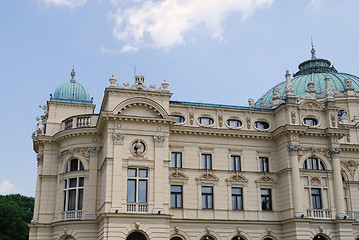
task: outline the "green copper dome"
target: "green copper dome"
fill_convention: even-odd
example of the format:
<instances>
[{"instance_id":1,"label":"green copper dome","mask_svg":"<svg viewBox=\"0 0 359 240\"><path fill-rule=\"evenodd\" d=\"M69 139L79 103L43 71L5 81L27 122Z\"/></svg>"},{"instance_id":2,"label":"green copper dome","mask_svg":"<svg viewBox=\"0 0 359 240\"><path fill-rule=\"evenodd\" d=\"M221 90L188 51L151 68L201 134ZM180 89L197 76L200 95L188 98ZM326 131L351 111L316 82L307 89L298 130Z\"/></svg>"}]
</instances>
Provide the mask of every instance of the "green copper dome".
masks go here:
<instances>
[{"instance_id":1,"label":"green copper dome","mask_svg":"<svg viewBox=\"0 0 359 240\"><path fill-rule=\"evenodd\" d=\"M62 102L69 103L90 104L94 103L93 102L91 97L89 93L85 87L79 83L77 83L74 79L75 73L73 69L71 73L72 78L70 82L67 82L62 84L58 87L56 89L54 93L50 98L50 101Z\"/></svg>"},{"instance_id":2,"label":"green copper dome","mask_svg":"<svg viewBox=\"0 0 359 240\"><path fill-rule=\"evenodd\" d=\"M344 73L339 73L332 65L331 67L331 62L325 59L317 59L314 54L315 54L315 50L312 47L312 59L306 61L302 63L298 66L299 70L298 72L294 74L292 79L291 79L295 94L298 95L302 95L306 94L307 86L309 82L313 82L315 87L316 94L320 94L324 93L325 89L325 76L327 75L330 79L331 84L334 92L345 92L345 79L350 79L352 83L352 86L355 92L359 92L359 77L350 74ZM278 88L279 90L280 99L284 100L285 96L285 91L284 91L286 83L287 82L283 81L275 86L262 96L264 103L272 103L273 93L273 88ZM255 104L256 107L260 106L261 98Z\"/></svg>"}]
</instances>

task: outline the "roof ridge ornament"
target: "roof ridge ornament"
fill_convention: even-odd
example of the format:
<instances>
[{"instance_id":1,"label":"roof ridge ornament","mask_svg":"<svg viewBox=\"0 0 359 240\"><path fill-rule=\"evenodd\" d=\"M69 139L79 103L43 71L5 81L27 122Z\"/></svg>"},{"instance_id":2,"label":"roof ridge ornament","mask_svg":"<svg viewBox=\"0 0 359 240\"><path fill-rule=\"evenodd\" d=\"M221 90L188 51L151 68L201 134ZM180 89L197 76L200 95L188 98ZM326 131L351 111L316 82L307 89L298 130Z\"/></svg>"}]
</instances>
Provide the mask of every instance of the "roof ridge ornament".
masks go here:
<instances>
[{"instance_id":1,"label":"roof ridge ornament","mask_svg":"<svg viewBox=\"0 0 359 240\"><path fill-rule=\"evenodd\" d=\"M311 52L311 59L316 59L315 52L316 54L316 50L314 48L312 37L311 35L311 47L312 45Z\"/></svg>"},{"instance_id":2,"label":"roof ridge ornament","mask_svg":"<svg viewBox=\"0 0 359 240\"><path fill-rule=\"evenodd\" d=\"M71 72L71 78L70 82L73 83L75 83L76 82L74 78L75 77L74 64Z\"/></svg>"}]
</instances>

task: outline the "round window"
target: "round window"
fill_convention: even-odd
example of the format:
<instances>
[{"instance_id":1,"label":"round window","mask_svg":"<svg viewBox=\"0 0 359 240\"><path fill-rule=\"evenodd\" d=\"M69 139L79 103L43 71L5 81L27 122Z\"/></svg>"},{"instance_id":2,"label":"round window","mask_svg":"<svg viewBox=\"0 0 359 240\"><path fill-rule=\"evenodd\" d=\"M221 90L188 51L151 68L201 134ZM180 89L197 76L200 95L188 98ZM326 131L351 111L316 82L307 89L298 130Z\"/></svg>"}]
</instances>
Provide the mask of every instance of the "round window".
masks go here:
<instances>
[{"instance_id":1,"label":"round window","mask_svg":"<svg viewBox=\"0 0 359 240\"><path fill-rule=\"evenodd\" d=\"M255 127L258 129L269 129L269 124L268 122L260 121L256 121L255 123Z\"/></svg>"}]
</instances>

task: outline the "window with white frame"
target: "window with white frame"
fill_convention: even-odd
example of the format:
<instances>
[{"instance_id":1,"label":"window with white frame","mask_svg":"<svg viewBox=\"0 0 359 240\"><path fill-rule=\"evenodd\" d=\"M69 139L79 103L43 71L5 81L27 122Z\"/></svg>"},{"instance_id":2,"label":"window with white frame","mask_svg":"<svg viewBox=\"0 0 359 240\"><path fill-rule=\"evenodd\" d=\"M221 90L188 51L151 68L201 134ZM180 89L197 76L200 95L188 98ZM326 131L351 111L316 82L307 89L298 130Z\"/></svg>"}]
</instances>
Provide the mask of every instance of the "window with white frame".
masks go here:
<instances>
[{"instance_id":1,"label":"window with white frame","mask_svg":"<svg viewBox=\"0 0 359 240\"><path fill-rule=\"evenodd\" d=\"M148 183L148 169L134 168L128 168L127 192L127 202L130 203L147 203Z\"/></svg>"},{"instance_id":2,"label":"window with white frame","mask_svg":"<svg viewBox=\"0 0 359 240\"><path fill-rule=\"evenodd\" d=\"M260 172L269 172L269 158L267 157L259 157L259 166Z\"/></svg>"},{"instance_id":3,"label":"window with white frame","mask_svg":"<svg viewBox=\"0 0 359 240\"><path fill-rule=\"evenodd\" d=\"M213 209L213 187L211 186L202 186L202 208L205 209Z\"/></svg>"},{"instance_id":4,"label":"window with white frame","mask_svg":"<svg viewBox=\"0 0 359 240\"><path fill-rule=\"evenodd\" d=\"M171 155L171 167L174 168L182 168L182 152L172 152Z\"/></svg>"},{"instance_id":5,"label":"window with white frame","mask_svg":"<svg viewBox=\"0 0 359 240\"><path fill-rule=\"evenodd\" d=\"M202 161L202 169L211 170L212 168L212 154L203 154L201 155Z\"/></svg>"},{"instance_id":6,"label":"window with white frame","mask_svg":"<svg viewBox=\"0 0 359 240\"><path fill-rule=\"evenodd\" d=\"M231 155L231 166L233 171L241 171L241 157L236 155Z\"/></svg>"},{"instance_id":7,"label":"window with white frame","mask_svg":"<svg viewBox=\"0 0 359 240\"><path fill-rule=\"evenodd\" d=\"M84 178L82 177L77 177L75 178L65 179L64 184L64 211L71 211L82 210L83 206L83 202L84 182Z\"/></svg>"}]
</instances>

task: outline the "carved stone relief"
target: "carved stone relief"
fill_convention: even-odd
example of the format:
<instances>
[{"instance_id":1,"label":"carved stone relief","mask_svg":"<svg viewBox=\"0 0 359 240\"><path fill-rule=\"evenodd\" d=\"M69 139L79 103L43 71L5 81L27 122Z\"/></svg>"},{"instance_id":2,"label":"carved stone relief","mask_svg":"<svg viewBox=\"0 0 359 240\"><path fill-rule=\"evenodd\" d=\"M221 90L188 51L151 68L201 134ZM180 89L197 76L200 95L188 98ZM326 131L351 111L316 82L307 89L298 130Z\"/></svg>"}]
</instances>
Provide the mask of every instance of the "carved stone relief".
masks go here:
<instances>
[{"instance_id":1,"label":"carved stone relief","mask_svg":"<svg viewBox=\"0 0 359 240\"><path fill-rule=\"evenodd\" d=\"M323 148L311 147L301 147L301 148L298 152L298 158L300 158L305 154L309 152L313 154L316 153L322 154L323 155L329 159L331 158L331 155L328 149Z\"/></svg>"},{"instance_id":2,"label":"carved stone relief","mask_svg":"<svg viewBox=\"0 0 359 240\"><path fill-rule=\"evenodd\" d=\"M320 179L316 177L312 177L310 180L310 185L313 186L320 186L321 185L320 180Z\"/></svg>"},{"instance_id":3,"label":"carved stone relief","mask_svg":"<svg viewBox=\"0 0 359 240\"><path fill-rule=\"evenodd\" d=\"M223 123L223 115L219 114L221 115L218 115L218 119L219 127L222 127Z\"/></svg>"},{"instance_id":4,"label":"carved stone relief","mask_svg":"<svg viewBox=\"0 0 359 240\"><path fill-rule=\"evenodd\" d=\"M294 124L295 124L296 120L296 115L295 111L291 111L291 123Z\"/></svg>"},{"instance_id":5,"label":"carved stone relief","mask_svg":"<svg viewBox=\"0 0 359 240\"><path fill-rule=\"evenodd\" d=\"M289 151L296 151L296 152L300 150L301 150L301 146L296 144L290 144L288 147Z\"/></svg>"},{"instance_id":6,"label":"carved stone relief","mask_svg":"<svg viewBox=\"0 0 359 240\"><path fill-rule=\"evenodd\" d=\"M355 175L354 174L359 165L359 163L352 160L347 160L349 161L341 161L342 165L349 171L351 175Z\"/></svg>"},{"instance_id":7,"label":"carved stone relief","mask_svg":"<svg viewBox=\"0 0 359 240\"><path fill-rule=\"evenodd\" d=\"M246 117L247 129L250 129L251 125L251 118L250 117Z\"/></svg>"},{"instance_id":8,"label":"carved stone relief","mask_svg":"<svg viewBox=\"0 0 359 240\"><path fill-rule=\"evenodd\" d=\"M113 138L114 144L118 145L123 144L124 139L125 135L124 133L113 133Z\"/></svg>"},{"instance_id":9,"label":"carved stone relief","mask_svg":"<svg viewBox=\"0 0 359 240\"><path fill-rule=\"evenodd\" d=\"M81 155L85 159L88 161L90 160L90 149L87 147L80 147L78 148L74 148L66 150L62 152L61 153L61 158L65 158L67 156L73 156L75 154Z\"/></svg>"},{"instance_id":10,"label":"carved stone relief","mask_svg":"<svg viewBox=\"0 0 359 240\"><path fill-rule=\"evenodd\" d=\"M194 119L194 113L193 112L189 112L189 124L192 125L193 125Z\"/></svg>"},{"instance_id":11,"label":"carved stone relief","mask_svg":"<svg viewBox=\"0 0 359 240\"><path fill-rule=\"evenodd\" d=\"M331 118L331 122L333 129L336 125L336 119L335 115L331 115L330 118Z\"/></svg>"},{"instance_id":12,"label":"carved stone relief","mask_svg":"<svg viewBox=\"0 0 359 240\"><path fill-rule=\"evenodd\" d=\"M98 157L99 152L100 148L101 147L89 147L90 155L90 157Z\"/></svg>"},{"instance_id":13,"label":"carved stone relief","mask_svg":"<svg viewBox=\"0 0 359 240\"><path fill-rule=\"evenodd\" d=\"M163 145L163 143L165 139L165 137L163 136L157 135L159 136L153 136L153 137L155 144L156 147L162 147Z\"/></svg>"}]
</instances>

